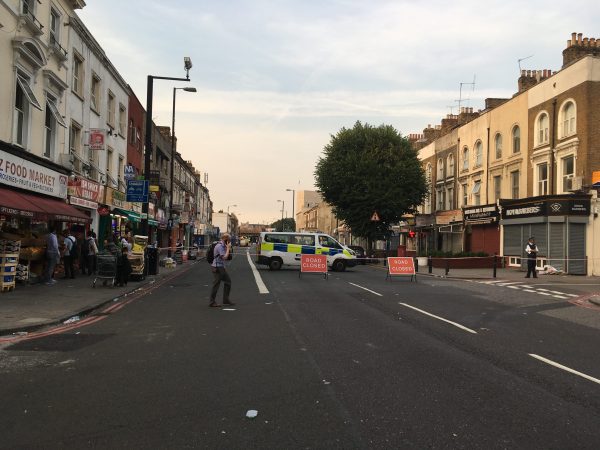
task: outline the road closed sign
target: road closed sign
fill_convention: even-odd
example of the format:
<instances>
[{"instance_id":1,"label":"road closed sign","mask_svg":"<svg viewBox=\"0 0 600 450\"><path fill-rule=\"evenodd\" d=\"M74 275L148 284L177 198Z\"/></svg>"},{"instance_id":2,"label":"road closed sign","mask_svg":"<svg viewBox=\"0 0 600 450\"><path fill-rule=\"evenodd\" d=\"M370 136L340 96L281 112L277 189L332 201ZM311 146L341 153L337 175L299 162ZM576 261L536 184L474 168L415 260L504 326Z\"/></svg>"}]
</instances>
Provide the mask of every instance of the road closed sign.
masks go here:
<instances>
[{"instance_id":1,"label":"road closed sign","mask_svg":"<svg viewBox=\"0 0 600 450\"><path fill-rule=\"evenodd\" d=\"M415 271L414 260L412 257L388 257L388 267L389 275L407 275L411 276L415 275Z\"/></svg>"},{"instance_id":2,"label":"road closed sign","mask_svg":"<svg viewBox=\"0 0 600 450\"><path fill-rule=\"evenodd\" d=\"M301 254L301 272L308 273L327 273L327 255L311 255Z\"/></svg>"}]
</instances>

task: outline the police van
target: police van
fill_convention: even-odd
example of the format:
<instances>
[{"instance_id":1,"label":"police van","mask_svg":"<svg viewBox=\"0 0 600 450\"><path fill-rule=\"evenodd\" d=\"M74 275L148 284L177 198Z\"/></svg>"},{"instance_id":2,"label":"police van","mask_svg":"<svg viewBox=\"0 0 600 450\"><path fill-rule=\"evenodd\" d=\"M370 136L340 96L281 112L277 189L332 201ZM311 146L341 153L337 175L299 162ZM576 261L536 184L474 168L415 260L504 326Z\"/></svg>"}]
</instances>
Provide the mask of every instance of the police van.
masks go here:
<instances>
[{"instance_id":1,"label":"police van","mask_svg":"<svg viewBox=\"0 0 600 450\"><path fill-rule=\"evenodd\" d=\"M335 271L344 271L346 267L353 267L356 263L356 255L354 251L343 245L327 234L306 232L302 233L290 232L261 232L257 246L258 257L257 264L268 265L271 270L278 270L284 265L301 266L301 254L320 255L327 255L328 266Z\"/></svg>"}]
</instances>

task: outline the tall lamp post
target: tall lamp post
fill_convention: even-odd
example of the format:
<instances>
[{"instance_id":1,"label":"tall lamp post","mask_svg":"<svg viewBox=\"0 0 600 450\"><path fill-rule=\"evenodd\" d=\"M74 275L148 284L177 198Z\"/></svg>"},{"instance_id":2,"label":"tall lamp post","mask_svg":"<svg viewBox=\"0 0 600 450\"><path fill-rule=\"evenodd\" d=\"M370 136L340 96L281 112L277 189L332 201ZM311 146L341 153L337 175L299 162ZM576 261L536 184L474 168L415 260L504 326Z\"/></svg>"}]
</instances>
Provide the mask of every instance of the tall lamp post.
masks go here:
<instances>
[{"instance_id":1,"label":"tall lamp post","mask_svg":"<svg viewBox=\"0 0 600 450\"><path fill-rule=\"evenodd\" d=\"M176 94L176 90L183 90L187 92L197 92L196 87L185 87L181 88L173 87L173 103L172 118L171 141L170 185L169 206L169 243L168 256L170 257L172 253L173 241L173 224L174 220L173 209L174 185L174 164L176 156L175 137L175 116Z\"/></svg>"},{"instance_id":2,"label":"tall lamp post","mask_svg":"<svg viewBox=\"0 0 600 450\"><path fill-rule=\"evenodd\" d=\"M153 97L153 79L181 81L190 81L189 72L192 67L192 62L190 57L184 57L184 68L186 71L186 78L182 78L164 77L148 75L147 78L147 93L145 131L144 167L144 178L147 182L150 177L151 158L153 146L152 145L152 119ZM141 227L142 233L148 236L149 227L148 226L148 202L144 202L142 205L142 216Z\"/></svg>"},{"instance_id":3,"label":"tall lamp post","mask_svg":"<svg viewBox=\"0 0 600 450\"><path fill-rule=\"evenodd\" d=\"M284 228L284 221L283 223L284 217L285 201L283 200L277 200L277 201L282 203L282 207L281 214L282 212L281 221L281 231L285 231Z\"/></svg>"},{"instance_id":4,"label":"tall lamp post","mask_svg":"<svg viewBox=\"0 0 600 450\"><path fill-rule=\"evenodd\" d=\"M293 189L289 189L289 188L285 190L288 192L292 191L292 218L294 222L294 224L296 223L295 218L295 190ZM294 231L296 231L295 229Z\"/></svg>"}]
</instances>

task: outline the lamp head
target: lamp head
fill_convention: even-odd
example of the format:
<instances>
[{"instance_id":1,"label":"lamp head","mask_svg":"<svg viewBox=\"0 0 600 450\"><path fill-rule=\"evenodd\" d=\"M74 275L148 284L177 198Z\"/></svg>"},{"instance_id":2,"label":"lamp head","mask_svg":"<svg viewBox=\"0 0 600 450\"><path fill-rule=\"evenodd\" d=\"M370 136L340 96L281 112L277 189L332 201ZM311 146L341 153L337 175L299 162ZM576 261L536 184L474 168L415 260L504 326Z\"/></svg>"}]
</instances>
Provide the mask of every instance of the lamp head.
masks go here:
<instances>
[{"instance_id":1,"label":"lamp head","mask_svg":"<svg viewBox=\"0 0 600 450\"><path fill-rule=\"evenodd\" d=\"M187 92L197 92L197 89L194 87L184 87L183 90Z\"/></svg>"}]
</instances>

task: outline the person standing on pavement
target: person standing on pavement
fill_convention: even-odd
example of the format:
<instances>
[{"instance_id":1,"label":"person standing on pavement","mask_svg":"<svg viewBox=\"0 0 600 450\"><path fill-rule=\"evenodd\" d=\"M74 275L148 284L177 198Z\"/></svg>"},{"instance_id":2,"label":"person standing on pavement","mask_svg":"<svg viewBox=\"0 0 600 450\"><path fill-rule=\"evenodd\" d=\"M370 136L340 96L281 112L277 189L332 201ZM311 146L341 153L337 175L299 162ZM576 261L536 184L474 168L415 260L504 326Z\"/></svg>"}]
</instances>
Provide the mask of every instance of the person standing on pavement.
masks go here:
<instances>
[{"instance_id":1,"label":"person standing on pavement","mask_svg":"<svg viewBox=\"0 0 600 450\"><path fill-rule=\"evenodd\" d=\"M223 306L216 302L216 298L221 282L224 284L223 299L223 305L234 305L229 298L231 287L231 280L225 266L225 261L232 259L230 256L232 254L230 238L229 234L223 232L221 239L214 248L214 258L211 266L211 270L213 274L213 284L210 296L209 307L219 307Z\"/></svg>"},{"instance_id":2,"label":"person standing on pavement","mask_svg":"<svg viewBox=\"0 0 600 450\"><path fill-rule=\"evenodd\" d=\"M64 246L63 256L64 270L65 271L64 278L66 279L70 278L75 279L74 260L75 256L74 251L75 247L76 239L69 231L68 229L63 230Z\"/></svg>"},{"instance_id":3,"label":"person standing on pavement","mask_svg":"<svg viewBox=\"0 0 600 450\"><path fill-rule=\"evenodd\" d=\"M530 278L530 275L533 275L533 278L537 278L536 266L536 262L538 250L538 247L536 246L534 237L530 237L526 245L525 250L527 254L527 274L525 278Z\"/></svg>"},{"instance_id":4,"label":"person standing on pavement","mask_svg":"<svg viewBox=\"0 0 600 450\"><path fill-rule=\"evenodd\" d=\"M92 231L87 239L88 257L87 261L88 275L91 275L96 272L96 256L98 253L98 247L96 241L96 235L94 231Z\"/></svg>"},{"instance_id":5,"label":"person standing on pavement","mask_svg":"<svg viewBox=\"0 0 600 450\"><path fill-rule=\"evenodd\" d=\"M60 259L60 254L58 245L58 241L54 227L50 226L48 231L49 231L47 238L46 247L46 272L44 278L47 285L52 285L56 283L56 281L53 277L55 268Z\"/></svg>"}]
</instances>

